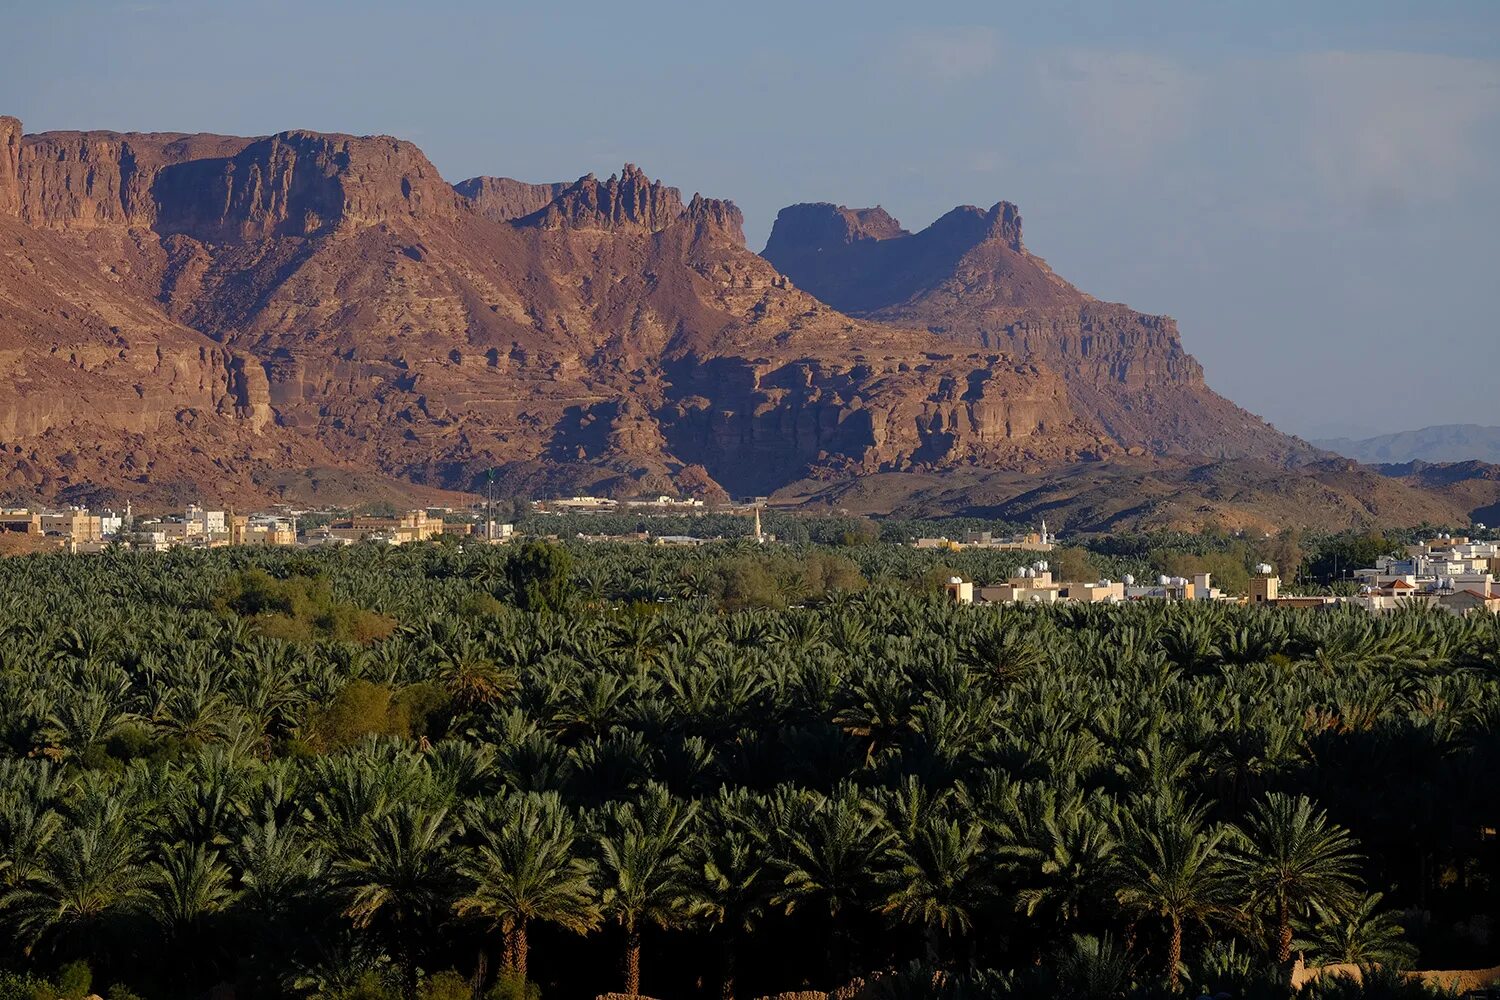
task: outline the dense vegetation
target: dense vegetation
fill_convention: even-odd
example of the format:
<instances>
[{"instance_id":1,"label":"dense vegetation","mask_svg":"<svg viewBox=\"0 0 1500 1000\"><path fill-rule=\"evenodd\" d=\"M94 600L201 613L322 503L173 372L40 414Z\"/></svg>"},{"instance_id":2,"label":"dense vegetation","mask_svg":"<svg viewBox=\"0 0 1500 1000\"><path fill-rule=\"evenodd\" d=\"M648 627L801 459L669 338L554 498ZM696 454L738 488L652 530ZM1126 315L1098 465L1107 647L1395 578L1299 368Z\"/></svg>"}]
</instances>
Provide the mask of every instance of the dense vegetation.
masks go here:
<instances>
[{"instance_id":1,"label":"dense vegetation","mask_svg":"<svg viewBox=\"0 0 1500 1000\"><path fill-rule=\"evenodd\" d=\"M1100 534L1065 533L1062 544L1049 558L1065 580L1084 580L1133 574L1144 581L1160 574L1187 576L1206 571L1229 593L1244 594L1255 565L1269 562L1295 592L1354 592L1353 570L1373 565L1379 556L1398 553L1403 545L1433 537L1445 530L1483 540L1500 537L1496 529L1454 528L1427 525L1410 529L1319 531L1290 528L1275 534L1211 530L1200 533L1170 531ZM889 516L876 521L862 517L766 511L762 526L783 542L849 548L885 543L903 544L922 537L962 540L967 532L990 531L996 538L1025 533L1037 527L980 518L919 519ZM753 534L753 520L742 514L714 513L655 514L630 512L542 514L532 512L528 501L505 500L501 516L511 518L532 533L570 539L580 534L617 536L639 531L704 538L741 539ZM990 583L1027 558L1020 552L969 550L948 557L955 567Z\"/></svg>"},{"instance_id":2,"label":"dense vegetation","mask_svg":"<svg viewBox=\"0 0 1500 1000\"><path fill-rule=\"evenodd\" d=\"M499 549L225 550L0 561L0 969L0 997L73 996L92 986L118 999L195 997L228 982L241 997L402 998L519 997L585 997L613 989L665 997L756 996L894 970L878 987L887 996L1289 996L1285 961L1382 963L1364 995L1410 992L1390 970L1494 965L1500 759L1500 623L1417 612L1386 617L1209 606L960 608L936 594L947 556L876 545L761 550L744 543L686 549L528 544ZM1360 995L1344 983L1313 989L1320 996Z\"/></svg>"}]
</instances>

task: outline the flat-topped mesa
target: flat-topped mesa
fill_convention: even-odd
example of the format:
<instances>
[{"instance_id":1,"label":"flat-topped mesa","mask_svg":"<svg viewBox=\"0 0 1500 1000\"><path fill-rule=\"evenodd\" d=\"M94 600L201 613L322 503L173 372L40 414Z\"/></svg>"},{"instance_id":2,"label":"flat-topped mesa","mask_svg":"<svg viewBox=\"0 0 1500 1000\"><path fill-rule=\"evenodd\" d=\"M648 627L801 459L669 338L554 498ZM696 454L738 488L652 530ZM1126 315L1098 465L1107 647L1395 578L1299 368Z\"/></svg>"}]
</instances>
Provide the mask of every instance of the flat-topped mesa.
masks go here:
<instances>
[{"instance_id":1,"label":"flat-topped mesa","mask_svg":"<svg viewBox=\"0 0 1500 1000\"><path fill-rule=\"evenodd\" d=\"M395 221L406 217L451 218L457 215L460 199L416 146L390 137L350 137L297 131L282 133L253 143L229 160L201 160L162 172L154 186L158 204L157 231L183 233L215 243L280 235L312 235L344 224L358 226Z\"/></svg>"},{"instance_id":2,"label":"flat-topped mesa","mask_svg":"<svg viewBox=\"0 0 1500 1000\"><path fill-rule=\"evenodd\" d=\"M30 225L69 229L134 225L219 243L326 232L342 224L367 225L410 217L452 218L458 213L461 200L414 144L384 136L364 137L291 131L260 138L95 132L44 133L23 138L19 167L21 215Z\"/></svg>"},{"instance_id":3,"label":"flat-topped mesa","mask_svg":"<svg viewBox=\"0 0 1500 1000\"><path fill-rule=\"evenodd\" d=\"M530 215L545 207L572 186L569 182L535 184L504 177L478 176L456 183L453 188L482 215L496 222L507 222Z\"/></svg>"},{"instance_id":4,"label":"flat-topped mesa","mask_svg":"<svg viewBox=\"0 0 1500 1000\"><path fill-rule=\"evenodd\" d=\"M911 235L880 206L868 209L852 209L826 202L797 204L782 209L778 214L763 255L772 260L780 253L813 250L846 245L863 240L882 240Z\"/></svg>"},{"instance_id":5,"label":"flat-topped mesa","mask_svg":"<svg viewBox=\"0 0 1500 1000\"><path fill-rule=\"evenodd\" d=\"M660 232L676 221L685 212L680 191L649 179L643 171L631 164L626 164L620 173L600 182L593 174L585 175L541 209L517 220L517 225L548 229L602 229L614 231Z\"/></svg>"},{"instance_id":6,"label":"flat-topped mesa","mask_svg":"<svg viewBox=\"0 0 1500 1000\"><path fill-rule=\"evenodd\" d=\"M20 212L19 160L22 132L22 124L16 117L0 116L0 216L16 217Z\"/></svg>"}]
</instances>

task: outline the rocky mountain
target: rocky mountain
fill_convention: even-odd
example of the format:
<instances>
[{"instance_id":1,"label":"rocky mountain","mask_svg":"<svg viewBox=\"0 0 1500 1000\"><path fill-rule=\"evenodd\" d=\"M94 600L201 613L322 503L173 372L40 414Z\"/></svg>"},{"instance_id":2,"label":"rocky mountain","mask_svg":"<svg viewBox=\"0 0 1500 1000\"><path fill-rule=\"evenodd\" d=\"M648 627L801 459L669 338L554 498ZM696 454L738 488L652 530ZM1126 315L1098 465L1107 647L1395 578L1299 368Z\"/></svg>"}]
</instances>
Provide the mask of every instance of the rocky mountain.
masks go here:
<instances>
[{"instance_id":1,"label":"rocky mountain","mask_svg":"<svg viewBox=\"0 0 1500 1000\"><path fill-rule=\"evenodd\" d=\"M765 257L745 248L740 211L729 201L683 195L630 165L610 178L537 185L481 176L450 187L418 148L395 138L292 132L260 137L94 132L23 133L15 118L0 124L0 492L52 498L129 494L248 502L309 494L472 489L493 467L503 490L535 494L571 491L816 492L864 475L912 483L969 473L1019 475L1176 455L1230 456L1285 467L1314 453L1208 391L1169 320L1099 303L1066 284L1024 249L1015 206L957 210L924 232L908 235L886 213L803 206L783 213Z\"/></svg>"},{"instance_id":2,"label":"rocky mountain","mask_svg":"<svg viewBox=\"0 0 1500 1000\"><path fill-rule=\"evenodd\" d=\"M1500 427L1471 424L1449 424L1359 439L1340 438L1316 441L1317 446L1364 463L1455 462L1477 461L1489 463L1500 463Z\"/></svg>"},{"instance_id":3,"label":"rocky mountain","mask_svg":"<svg viewBox=\"0 0 1500 1000\"><path fill-rule=\"evenodd\" d=\"M142 343L187 341L202 351L208 397L190 409L213 414L212 427L277 460L280 441L305 442L344 466L436 487L468 487L492 466L511 489L667 489L680 479L738 492L769 492L792 478L967 463L1042 464L1093 455L1109 443L1070 411L1055 373L983 348L957 349L926 334L848 318L793 287L767 261L744 248L739 211L729 202L681 195L631 167L606 180L585 176L527 213L544 192L484 181L449 187L417 148L398 139L289 132L261 138L93 132L21 136L13 118L7 122L5 200L16 239L61 249L47 266L69 275L86 273L139 313ZM41 398L63 408L69 438L111 456L124 429L102 407L74 406L60 379L23 381L16 367L5 372L14 439L26 442L58 427L36 413ZM121 385L98 383L101 399L135 399L136 421L166 442L187 421L177 390L125 375ZM107 324L76 335L60 320L29 324L14 348L29 357L54 357L74 337L108 350ZM140 478L123 466L54 471L51 490L102 481L125 489ZM201 447L203 477L216 488L255 493L254 481L212 470L218 447ZM34 309L43 293L8 281L6 293ZM70 303L81 310L97 303L86 288ZM43 275L40 285L68 289L68 283Z\"/></svg>"},{"instance_id":4,"label":"rocky mountain","mask_svg":"<svg viewBox=\"0 0 1500 1000\"><path fill-rule=\"evenodd\" d=\"M918 233L909 233L882 209L851 209L826 203L795 205L780 211L763 254L802 288L848 314L881 322L919 327L955 344L999 350L1015 358L1049 366L1065 379L1071 408L1120 446L1160 455L1196 455L1220 458L1250 457L1285 464L1313 459L1316 451L1209 390L1200 364L1184 350L1175 321L1098 300L1076 289L1024 246L1019 209L1005 201L986 210L971 206L957 207Z\"/></svg>"}]
</instances>

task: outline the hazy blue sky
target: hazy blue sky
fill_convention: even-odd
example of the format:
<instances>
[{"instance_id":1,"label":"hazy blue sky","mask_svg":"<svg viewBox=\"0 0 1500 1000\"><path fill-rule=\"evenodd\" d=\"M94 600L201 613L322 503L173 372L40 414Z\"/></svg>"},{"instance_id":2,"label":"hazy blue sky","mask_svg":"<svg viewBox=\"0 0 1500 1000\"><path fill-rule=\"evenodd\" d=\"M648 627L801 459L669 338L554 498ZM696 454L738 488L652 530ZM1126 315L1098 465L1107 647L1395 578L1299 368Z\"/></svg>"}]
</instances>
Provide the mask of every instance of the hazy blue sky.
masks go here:
<instances>
[{"instance_id":1,"label":"hazy blue sky","mask_svg":"<svg viewBox=\"0 0 1500 1000\"><path fill-rule=\"evenodd\" d=\"M686 190L734 199L745 211L751 246L761 247L778 207L805 199L883 206L914 229L956 204L1019 203L1028 245L1087 292L1178 317L1186 346L1205 363L1211 385L1286 429L1307 435L1395 430L1442 422L1500 423L1496 290L1500 252L1500 2L1467 2L1023 3L613 2L534 3L102 2L0 0L7 36L0 66L0 111L20 116L28 129L98 128L262 134L292 128L392 134L417 141L450 181L485 172L541 181L612 172L627 160Z\"/></svg>"}]
</instances>

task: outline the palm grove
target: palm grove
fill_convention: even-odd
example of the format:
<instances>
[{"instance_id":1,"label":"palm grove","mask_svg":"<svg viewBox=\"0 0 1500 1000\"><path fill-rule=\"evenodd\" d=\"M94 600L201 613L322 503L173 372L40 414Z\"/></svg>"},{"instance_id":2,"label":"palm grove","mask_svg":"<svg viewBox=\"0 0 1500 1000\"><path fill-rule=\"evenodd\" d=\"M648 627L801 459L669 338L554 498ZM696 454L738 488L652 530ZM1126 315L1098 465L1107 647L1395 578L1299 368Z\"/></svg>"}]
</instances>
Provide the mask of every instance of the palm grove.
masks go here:
<instances>
[{"instance_id":1,"label":"palm grove","mask_svg":"<svg viewBox=\"0 0 1500 1000\"><path fill-rule=\"evenodd\" d=\"M438 548L40 556L0 561L0 928L0 997L55 996L85 961L100 993L167 1000L231 984L240 996L344 998L630 994L747 997L882 976L866 995L1028 996L1288 995L1288 960L1450 968L1494 964L1486 923L1495 913L1500 631L1495 619L1410 612L1385 618L1198 605L987 609L950 606L931 587L936 558L891 547L765 551L734 543L681 552L616 544L570 549L531 542L508 550Z\"/></svg>"}]
</instances>

